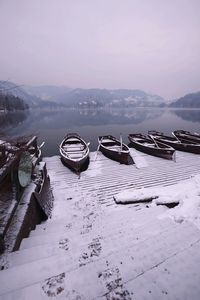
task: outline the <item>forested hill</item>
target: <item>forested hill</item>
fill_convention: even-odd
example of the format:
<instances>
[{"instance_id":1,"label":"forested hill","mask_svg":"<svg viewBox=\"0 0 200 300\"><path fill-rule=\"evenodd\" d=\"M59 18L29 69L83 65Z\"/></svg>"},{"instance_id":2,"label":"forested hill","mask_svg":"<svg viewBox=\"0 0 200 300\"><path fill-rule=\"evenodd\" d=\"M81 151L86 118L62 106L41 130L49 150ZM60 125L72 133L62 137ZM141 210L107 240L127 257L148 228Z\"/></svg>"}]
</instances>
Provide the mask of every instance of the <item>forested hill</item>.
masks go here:
<instances>
[{"instance_id":1,"label":"forested hill","mask_svg":"<svg viewBox=\"0 0 200 300\"><path fill-rule=\"evenodd\" d=\"M170 104L171 107L194 108L200 108L200 92L195 92L197 93L193 93L185 95L185 96L178 99Z\"/></svg>"},{"instance_id":2,"label":"forested hill","mask_svg":"<svg viewBox=\"0 0 200 300\"><path fill-rule=\"evenodd\" d=\"M7 95L0 93L0 111L11 111L20 110L24 110L29 108L28 104L26 103L20 98L13 95Z\"/></svg>"},{"instance_id":3,"label":"forested hill","mask_svg":"<svg viewBox=\"0 0 200 300\"><path fill-rule=\"evenodd\" d=\"M21 99L31 107L32 107L36 106L42 102L41 99L38 98L34 96L30 95L24 90L22 86L19 86L12 82L0 80L0 94L7 95L10 97L11 94L17 98Z\"/></svg>"}]
</instances>

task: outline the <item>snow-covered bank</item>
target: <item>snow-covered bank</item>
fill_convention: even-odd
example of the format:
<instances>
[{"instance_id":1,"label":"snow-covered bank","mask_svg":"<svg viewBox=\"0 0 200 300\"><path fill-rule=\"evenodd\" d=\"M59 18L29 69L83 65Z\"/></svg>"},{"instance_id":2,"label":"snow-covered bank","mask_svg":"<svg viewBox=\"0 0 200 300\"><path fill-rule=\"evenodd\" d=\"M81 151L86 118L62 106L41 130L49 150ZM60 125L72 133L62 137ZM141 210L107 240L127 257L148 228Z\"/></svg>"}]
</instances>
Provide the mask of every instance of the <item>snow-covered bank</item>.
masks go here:
<instances>
[{"instance_id":1,"label":"snow-covered bank","mask_svg":"<svg viewBox=\"0 0 200 300\"><path fill-rule=\"evenodd\" d=\"M147 156L133 148L130 148L130 154L134 161L136 166L138 169L148 167L148 163L145 157L145 156Z\"/></svg>"},{"instance_id":2,"label":"snow-covered bank","mask_svg":"<svg viewBox=\"0 0 200 300\"><path fill-rule=\"evenodd\" d=\"M199 300L200 290L200 275L199 271L200 257L200 231L192 222L184 221L174 222L175 214L181 214L190 212L193 218L196 209L198 217L199 198L198 194L199 184L199 177L191 179L191 176L199 175L200 165L200 156L178 152L176 163L172 161L165 160L143 154L143 161L149 163L147 167L137 168L133 165L122 165L105 157L99 152L96 160L91 156L89 169L84 172L79 176L63 165L58 156L45 159L55 201L51 219L36 226L29 236L23 240L19 251L11 253L7 256L3 266L10 268L0 271L0 299L28 299L33 300L56 299L136 299L140 300L149 299L166 299ZM149 186L154 199L149 204L117 205L113 200L113 196L126 189L132 189L143 192L143 196L149 196ZM167 202L176 198L178 202L178 209L169 209L164 205L157 205L158 201ZM176 183L188 179L180 185ZM191 196L197 200L190 202Z\"/></svg>"},{"instance_id":3,"label":"snow-covered bank","mask_svg":"<svg viewBox=\"0 0 200 300\"><path fill-rule=\"evenodd\" d=\"M94 152L93 152L91 153L90 154L90 163L88 168L87 171L82 173L82 176L86 176L85 175L90 177L94 177L98 175L101 175L102 173L102 164L101 160L98 159L98 153Z\"/></svg>"},{"instance_id":4,"label":"snow-covered bank","mask_svg":"<svg viewBox=\"0 0 200 300\"><path fill-rule=\"evenodd\" d=\"M114 196L115 202L119 204L133 203L137 202L152 201L152 205L163 205L175 203L173 204L180 204L167 212L162 216L168 216L172 218L177 222L181 222L185 220L191 221L200 228L200 175L197 175L192 178L170 186L165 186L137 189L139 190L126 190L121 192Z\"/></svg>"}]
</instances>

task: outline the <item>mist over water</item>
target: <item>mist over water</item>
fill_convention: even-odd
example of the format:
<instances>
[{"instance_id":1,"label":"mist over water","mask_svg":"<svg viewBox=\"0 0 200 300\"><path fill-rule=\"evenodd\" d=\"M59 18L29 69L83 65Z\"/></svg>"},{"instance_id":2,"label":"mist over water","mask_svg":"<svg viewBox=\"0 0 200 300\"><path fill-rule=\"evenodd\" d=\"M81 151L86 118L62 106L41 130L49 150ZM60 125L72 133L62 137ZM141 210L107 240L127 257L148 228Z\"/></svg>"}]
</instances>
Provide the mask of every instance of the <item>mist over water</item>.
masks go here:
<instances>
[{"instance_id":1,"label":"mist over water","mask_svg":"<svg viewBox=\"0 0 200 300\"><path fill-rule=\"evenodd\" d=\"M90 151L96 151L98 144L97 140L99 135L111 134L118 137L122 134L124 143L128 143L127 135L130 133L146 133L150 130L157 130L169 134L174 130L178 129L182 129L199 132L200 126L200 110L177 109L143 108L131 108L127 109L95 109L91 110L85 109L80 110L74 109L50 110L45 110L34 109L27 111L4 114L0 114L0 132L6 135L14 136L34 134L38 136L39 143L45 140L45 145L43 149L44 156L49 156L58 155L58 145L68 132L78 132L86 141L90 141Z\"/></svg>"}]
</instances>

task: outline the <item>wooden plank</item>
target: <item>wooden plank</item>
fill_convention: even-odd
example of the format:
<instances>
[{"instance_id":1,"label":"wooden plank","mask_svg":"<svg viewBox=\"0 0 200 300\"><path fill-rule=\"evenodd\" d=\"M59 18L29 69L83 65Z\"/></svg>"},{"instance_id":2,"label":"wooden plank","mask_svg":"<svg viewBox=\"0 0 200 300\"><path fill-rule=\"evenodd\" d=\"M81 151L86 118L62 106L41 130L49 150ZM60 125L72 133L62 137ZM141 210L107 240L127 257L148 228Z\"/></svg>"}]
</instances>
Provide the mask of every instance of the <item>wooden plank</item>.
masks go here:
<instances>
[{"instance_id":1,"label":"wooden plank","mask_svg":"<svg viewBox=\"0 0 200 300\"><path fill-rule=\"evenodd\" d=\"M132 189L132 190L143 187L152 187L160 185L168 185L176 183L189 178L199 173L200 167L200 157L197 155L181 152L177 152L177 162L170 161L155 157L150 156L146 154L140 154L147 162L148 166L137 170L134 165L127 166L121 165L106 158L100 153L98 157L98 161L90 161L90 167L89 172L100 169L98 164L100 161L102 173L95 175L97 176L90 177L87 171L81 174L80 179L74 174L60 163L58 170L58 157L54 157L50 159L47 159L47 166L49 169L50 175L55 165L57 172L57 179L51 182L55 189L64 191L66 188L66 193L69 188L74 191L78 188L79 192L88 193L94 193L100 202L106 205L114 205L113 195L125 189ZM66 182L66 187L60 186L60 181L62 180ZM95 153L92 153L92 157L95 157Z\"/></svg>"}]
</instances>

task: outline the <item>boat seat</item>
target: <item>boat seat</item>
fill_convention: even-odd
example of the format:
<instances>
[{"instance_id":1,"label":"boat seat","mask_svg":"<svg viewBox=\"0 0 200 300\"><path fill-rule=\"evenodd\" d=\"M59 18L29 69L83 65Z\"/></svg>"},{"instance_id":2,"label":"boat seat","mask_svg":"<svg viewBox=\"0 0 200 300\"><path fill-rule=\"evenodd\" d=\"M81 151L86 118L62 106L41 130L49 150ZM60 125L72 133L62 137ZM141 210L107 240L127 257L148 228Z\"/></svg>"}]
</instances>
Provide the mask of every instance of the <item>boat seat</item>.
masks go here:
<instances>
[{"instance_id":1,"label":"boat seat","mask_svg":"<svg viewBox=\"0 0 200 300\"><path fill-rule=\"evenodd\" d=\"M74 159L78 158L76 159L81 158L86 154L84 153L70 153L68 156L73 159Z\"/></svg>"},{"instance_id":2,"label":"boat seat","mask_svg":"<svg viewBox=\"0 0 200 300\"><path fill-rule=\"evenodd\" d=\"M110 143L111 142L116 143L111 139L102 139L102 140L101 142L101 138L99 142L106 143Z\"/></svg>"},{"instance_id":3,"label":"boat seat","mask_svg":"<svg viewBox=\"0 0 200 300\"><path fill-rule=\"evenodd\" d=\"M71 137L73 138L68 138L67 141L74 142L80 141L76 138Z\"/></svg>"},{"instance_id":4,"label":"boat seat","mask_svg":"<svg viewBox=\"0 0 200 300\"><path fill-rule=\"evenodd\" d=\"M74 152L75 150L75 152L84 150L84 145L77 146L73 146L65 145L63 148L64 150L68 152L69 151L70 152Z\"/></svg>"},{"instance_id":5,"label":"boat seat","mask_svg":"<svg viewBox=\"0 0 200 300\"><path fill-rule=\"evenodd\" d=\"M121 150L121 146L119 146L115 145L117 146L114 146L106 147L111 150L113 149L114 150L119 150L120 151ZM122 147L122 149L123 149L123 148Z\"/></svg>"},{"instance_id":6,"label":"boat seat","mask_svg":"<svg viewBox=\"0 0 200 300\"><path fill-rule=\"evenodd\" d=\"M76 146L74 147L78 146L82 146L84 144L80 143L66 143L65 145L71 146L73 147Z\"/></svg>"},{"instance_id":7,"label":"boat seat","mask_svg":"<svg viewBox=\"0 0 200 300\"><path fill-rule=\"evenodd\" d=\"M156 144L142 144L145 146L151 148L157 148Z\"/></svg>"}]
</instances>

